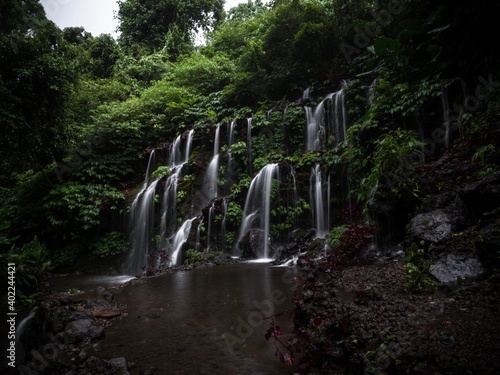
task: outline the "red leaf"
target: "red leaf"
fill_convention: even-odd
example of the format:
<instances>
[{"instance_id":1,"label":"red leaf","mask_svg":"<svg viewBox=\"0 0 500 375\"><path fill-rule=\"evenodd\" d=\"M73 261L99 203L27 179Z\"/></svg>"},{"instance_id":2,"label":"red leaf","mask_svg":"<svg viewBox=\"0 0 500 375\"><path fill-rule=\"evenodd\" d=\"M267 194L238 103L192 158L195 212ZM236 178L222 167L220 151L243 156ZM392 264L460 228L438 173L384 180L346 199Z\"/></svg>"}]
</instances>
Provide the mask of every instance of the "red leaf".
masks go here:
<instances>
[{"instance_id":1,"label":"red leaf","mask_svg":"<svg viewBox=\"0 0 500 375\"><path fill-rule=\"evenodd\" d=\"M275 337L279 338L281 335L280 327L278 326L276 326L274 330L274 333Z\"/></svg>"}]
</instances>

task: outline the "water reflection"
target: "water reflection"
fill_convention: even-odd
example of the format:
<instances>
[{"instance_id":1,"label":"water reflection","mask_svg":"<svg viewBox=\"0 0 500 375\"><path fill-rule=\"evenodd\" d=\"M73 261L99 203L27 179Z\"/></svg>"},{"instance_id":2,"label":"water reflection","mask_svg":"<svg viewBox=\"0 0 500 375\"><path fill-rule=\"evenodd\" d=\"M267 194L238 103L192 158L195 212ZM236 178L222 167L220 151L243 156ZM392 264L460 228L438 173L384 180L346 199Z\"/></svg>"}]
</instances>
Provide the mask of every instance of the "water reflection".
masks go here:
<instances>
[{"instance_id":1,"label":"water reflection","mask_svg":"<svg viewBox=\"0 0 500 375\"><path fill-rule=\"evenodd\" d=\"M128 316L115 322L105 330L105 338L97 343L98 354L104 358L124 356L128 361L137 363L130 373L138 374L152 368L156 374L293 374L297 370L283 365L274 357L275 349L273 341L266 341L264 337L270 321L263 318L277 312L283 312L292 308L293 268L275 268L262 264L241 264L237 265L194 270L190 272L181 272L143 280L138 283L113 290L116 300L128 306ZM286 314L277 321L284 333L291 333L293 328L292 319Z\"/></svg>"}]
</instances>

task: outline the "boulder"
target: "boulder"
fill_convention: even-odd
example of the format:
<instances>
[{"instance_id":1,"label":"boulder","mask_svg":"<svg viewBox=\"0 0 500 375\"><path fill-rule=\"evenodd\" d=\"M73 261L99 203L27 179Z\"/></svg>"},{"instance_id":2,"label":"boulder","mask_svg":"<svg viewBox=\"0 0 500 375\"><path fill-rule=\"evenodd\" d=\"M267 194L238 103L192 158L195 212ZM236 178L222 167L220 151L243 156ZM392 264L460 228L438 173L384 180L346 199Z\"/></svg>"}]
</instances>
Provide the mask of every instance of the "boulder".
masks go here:
<instances>
[{"instance_id":1,"label":"boulder","mask_svg":"<svg viewBox=\"0 0 500 375\"><path fill-rule=\"evenodd\" d=\"M264 232L262 230L254 229L249 231L242 237L238 243L239 248L241 252L241 258L248 259L256 259L262 257L264 253L264 245L266 241L270 246L270 238L265 238Z\"/></svg>"},{"instance_id":2,"label":"boulder","mask_svg":"<svg viewBox=\"0 0 500 375\"><path fill-rule=\"evenodd\" d=\"M69 343L76 343L84 341L89 340L100 338L103 334L103 327L99 325L94 321L90 319L79 319L81 320L76 320L69 323L65 326L64 332L68 339Z\"/></svg>"},{"instance_id":3,"label":"boulder","mask_svg":"<svg viewBox=\"0 0 500 375\"><path fill-rule=\"evenodd\" d=\"M479 260L473 257L467 256L461 256L453 254L448 254L437 261L434 265L430 267L429 272L443 284L453 283L460 279L475 277L483 273L484 271L482 266Z\"/></svg>"},{"instance_id":4,"label":"boulder","mask_svg":"<svg viewBox=\"0 0 500 375\"><path fill-rule=\"evenodd\" d=\"M414 217L407 226L407 235L414 241L424 240L436 244L449 240L451 237L451 221L448 215L443 210L436 210L429 212L420 214Z\"/></svg>"}]
</instances>

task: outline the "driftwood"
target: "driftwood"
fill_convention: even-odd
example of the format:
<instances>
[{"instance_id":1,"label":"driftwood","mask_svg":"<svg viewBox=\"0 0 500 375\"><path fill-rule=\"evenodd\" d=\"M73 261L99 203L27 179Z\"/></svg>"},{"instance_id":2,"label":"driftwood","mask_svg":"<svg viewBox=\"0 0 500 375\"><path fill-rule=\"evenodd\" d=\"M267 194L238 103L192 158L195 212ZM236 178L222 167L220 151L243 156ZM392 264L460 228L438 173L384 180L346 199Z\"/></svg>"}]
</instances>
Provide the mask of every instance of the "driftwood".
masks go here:
<instances>
[{"instance_id":1,"label":"driftwood","mask_svg":"<svg viewBox=\"0 0 500 375\"><path fill-rule=\"evenodd\" d=\"M91 313L95 316L93 317L99 318L110 319L115 318L121 315L121 313L120 312L110 311L94 311Z\"/></svg>"}]
</instances>

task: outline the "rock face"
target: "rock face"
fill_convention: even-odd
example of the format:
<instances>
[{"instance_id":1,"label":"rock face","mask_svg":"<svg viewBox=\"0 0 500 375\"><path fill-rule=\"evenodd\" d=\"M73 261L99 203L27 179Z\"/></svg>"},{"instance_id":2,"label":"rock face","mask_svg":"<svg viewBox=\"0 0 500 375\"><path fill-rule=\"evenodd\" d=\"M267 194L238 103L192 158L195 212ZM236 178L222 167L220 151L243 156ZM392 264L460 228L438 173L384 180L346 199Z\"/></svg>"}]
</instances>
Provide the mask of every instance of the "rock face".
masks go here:
<instances>
[{"instance_id":1,"label":"rock face","mask_svg":"<svg viewBox=\"0 0 500 375\"><path fill-rule=\"evenodd\" d=\"M248 259L256 259L260 257L260 254L264 254L264 249L265 241L271 242L269 238L266 239L263 231L257 229L253 229L246 233L241 239L238 244L241 251L241 258Z\"/></svg>"},{"instance_id":2,"label":"rock face","mask_svg":"<svg viewBox=\"0 0 500 375\"><path fill-rule=\"evenodd\" d=\"M409 222L407 229L407 235L416 240L424 240L435 244L443 242L450 239L452 226L451 225L451 221L448 215L443 210L436 210L430 212L417 215Z\"/></svg>"},{"instance_id":3,"label":"rock face","mask_svg":"<svg viewBox=\"0 0 500 375\"><path fill-rule=\"evenodd\" d=\"M482 266L478 259L466 256L460 256L453 254L448 254L430 267L429 272L443 284L453 283L461 279L475 277L483 273L484 271Z\"/></svg>"}]
</instances>

